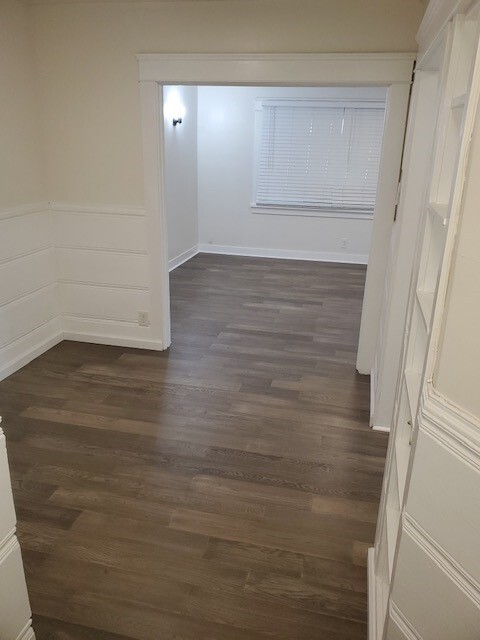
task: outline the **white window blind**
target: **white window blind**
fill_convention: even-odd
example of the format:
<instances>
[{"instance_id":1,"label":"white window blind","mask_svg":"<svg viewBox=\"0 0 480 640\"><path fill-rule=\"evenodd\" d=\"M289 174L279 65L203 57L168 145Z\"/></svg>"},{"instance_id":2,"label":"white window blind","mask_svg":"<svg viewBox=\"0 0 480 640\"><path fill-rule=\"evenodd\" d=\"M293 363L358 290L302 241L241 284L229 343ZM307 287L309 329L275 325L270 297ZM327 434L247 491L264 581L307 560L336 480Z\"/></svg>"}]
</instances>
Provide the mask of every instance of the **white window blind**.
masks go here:
<instances>
[{"instance_id":1,"label":"white window blind","mask_svg":"<svg viewBox=\"0 0 480 640\"><path fill-rule=\"evenodd\" d=\"M263 206L304 208L359 213L372 213L374 209L379 169L385 110L383 103L377 103L373 106L367 103L342 104L325 101L293 102L286 101L262 102L262 125L256 181L256 206Z\"/></svg>"}]
</instances>

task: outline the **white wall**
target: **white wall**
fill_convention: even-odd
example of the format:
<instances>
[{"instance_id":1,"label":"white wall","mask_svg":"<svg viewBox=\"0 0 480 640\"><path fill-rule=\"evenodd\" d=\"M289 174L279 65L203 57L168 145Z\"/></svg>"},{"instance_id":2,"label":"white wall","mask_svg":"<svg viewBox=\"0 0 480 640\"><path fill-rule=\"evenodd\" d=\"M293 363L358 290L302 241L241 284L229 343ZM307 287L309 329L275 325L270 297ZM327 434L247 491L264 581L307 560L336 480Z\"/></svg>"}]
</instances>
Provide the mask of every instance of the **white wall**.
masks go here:
<instances>
[{"instance_id":1,"label":"white wall","mask_svg":"<svg viewBox=\"0 0 480 640\"><path fill-rule=\"evenodd\" d=\"M41 132L34 69L34 61L27 7L13 0L4 0L0 5L0 82L2 97L0 101L0 362L0 378L8 374L57 341L60 332L51 218L47 207L44 168L45 162L41 147Z\"/></svg>"},{"instance_id":2,"label":"white wall","mask_svg":"<svg viewBox=\"0 0 480 640\"><path fill-rule=\"evenodd\" d=\"M296 98L347 97L385 99L385 89L380 87L365 89L339 88L209 87L198 87L198 200L200 248L206 250L222 250L311 259L322 259L367 263L373 221L364 219L292 216L251 213L254 192L254 156L255 102L257 98L277 97ZM342 248L342 239L347 239L348 247Z\"/></svg>"},{"instance_id":3,"label":"white wall","mask_svg":"<svg viewBox=\"0 0 480 640\"><path fill-rule=\"evenodd\" d=\"M164 104L179 102L185 107L185 116L182 123L174 126L171 118L165 117L164 141L165 149L165 204L167 216L168 236L168 257L171 268L177 265L197 248L198 240L197 181L197 88L188 86L165 86L164 91Z\"/></svg>"}]
</instances>

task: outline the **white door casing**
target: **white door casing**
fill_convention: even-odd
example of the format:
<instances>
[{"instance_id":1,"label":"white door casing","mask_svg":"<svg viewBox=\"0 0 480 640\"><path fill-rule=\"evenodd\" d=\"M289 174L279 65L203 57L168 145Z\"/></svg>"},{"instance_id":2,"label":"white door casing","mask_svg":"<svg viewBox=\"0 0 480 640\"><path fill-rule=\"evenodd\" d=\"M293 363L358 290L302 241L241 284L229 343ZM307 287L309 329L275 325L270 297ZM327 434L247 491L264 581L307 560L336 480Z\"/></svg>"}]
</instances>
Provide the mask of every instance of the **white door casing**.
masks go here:
<instances>
[{"instance_id":1,"label":"white door casing","mask_svg":"<svg viewBox=\"0 0 480 640\"><path fill-rule=\"evenodd\" d=\"M152 338L158 339L166 349L171 344L166 216L163 198L164 190L163 111L162 84L210 85L307 86L339 86L378 85L387 87L387 107L381 171L374 215L372 242L366 286L361 334L357 367L361 373L370 373L376 339L385 271L396 197L398 177L412 68L415 54L411 53L394 54L164 54L138 54L140 89L145 192L150 273L151 317Z\"/></svg>"}]
</instances>

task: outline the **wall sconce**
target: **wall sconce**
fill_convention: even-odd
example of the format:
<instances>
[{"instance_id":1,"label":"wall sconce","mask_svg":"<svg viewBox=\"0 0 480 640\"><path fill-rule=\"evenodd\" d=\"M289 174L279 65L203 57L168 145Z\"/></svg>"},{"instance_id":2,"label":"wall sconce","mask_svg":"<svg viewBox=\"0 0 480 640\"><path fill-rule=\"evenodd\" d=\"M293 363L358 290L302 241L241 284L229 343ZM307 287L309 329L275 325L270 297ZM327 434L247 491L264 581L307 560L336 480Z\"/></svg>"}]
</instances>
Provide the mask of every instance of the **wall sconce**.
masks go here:
<instances>
[{"instance_id":1,"label":"wall sconce","mask_svg":"<svg viewBox=\"0 0 480 640\"><path fill-rule=\"evenodd\" d=\"M164 104L164 114L167 119L171 120L174 126L181 124L185 115L185 107L180 101L178 95L174 95L169 97L168 101Z\"/></svg>"}]
</instances>

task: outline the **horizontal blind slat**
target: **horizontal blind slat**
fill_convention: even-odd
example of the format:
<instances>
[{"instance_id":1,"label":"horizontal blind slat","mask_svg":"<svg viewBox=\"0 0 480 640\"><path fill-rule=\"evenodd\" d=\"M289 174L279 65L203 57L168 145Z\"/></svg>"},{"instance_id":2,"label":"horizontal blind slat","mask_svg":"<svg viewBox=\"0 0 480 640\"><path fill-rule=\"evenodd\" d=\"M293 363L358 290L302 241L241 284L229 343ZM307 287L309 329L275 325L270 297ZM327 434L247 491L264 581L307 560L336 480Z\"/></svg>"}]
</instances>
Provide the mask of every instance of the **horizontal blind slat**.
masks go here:
<instances>
[{"instance_id":1,"label":"horizontal blind slat","mask_svg":"<svg viewBox=\"0 0 480 640\"><path fill-rule=\"evenodd\" d=\"M258 167L256 200L258 204L297 205L317 206L342 209L374 210L384 123L384 109L364 107L360 108L321 106L277 105L263 107L262 131L260 139L260 156Z\"/></svg>"}]
</instances>

